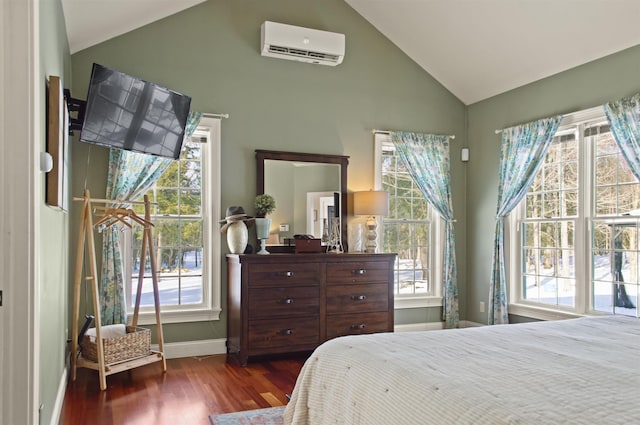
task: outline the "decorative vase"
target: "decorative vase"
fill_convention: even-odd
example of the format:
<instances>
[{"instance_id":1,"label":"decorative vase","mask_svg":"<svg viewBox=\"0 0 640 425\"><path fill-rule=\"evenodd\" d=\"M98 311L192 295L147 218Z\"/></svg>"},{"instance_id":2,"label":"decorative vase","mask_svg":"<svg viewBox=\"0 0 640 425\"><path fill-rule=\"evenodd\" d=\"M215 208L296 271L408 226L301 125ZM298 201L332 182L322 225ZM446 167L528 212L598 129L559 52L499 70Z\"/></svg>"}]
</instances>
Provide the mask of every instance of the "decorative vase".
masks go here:
<instances>
[{"instance_id":1,"label":"decorative vase","mask_svg":"<svg viewBox=\"0 0 640 425\"><path fill-rule=\"evenodd\" d=\"M343 253L341 237L341 226L340 217L332 217L331 233L329 245L327 252L332 253Z\"/></svg>"},{"instance_id":2,"label":"decorative vase","mask_svg":"<svg viewBox=\"0 0 640 425\"><path fill-rule=\"evenodd\" d=\"M244 221L238 221L230 224L226 230L227 237L227 241L230 252L234 254L241 254L245 251L248 241L248 230Z\"/></svg>"},{"instance_id":3,"label":"decorative vase","mask_svg":"<svg viewBox=\"0 0 640 425\"><path fill-rule=\"evenodd\" d=\"M271 219L267 218L256 218L255 221L257 237L260 241L261 250L256 253L264 255L270 254L266 249L266 240L269 238L270 232Z\"/></svg>"},{"instance_id":4,"label":"decorative vase","mask_svg":"<svg viewBox=\"0 0 640 425\"><path fill-rule=\"evenodd\" d=\"M350 252L360 252L364 251L363 242L363 223L357 223L350 224L348 228L348 246Z\"/></svg>"},{"instance_id":5,"label":"decorative vase","mask_svg":"<svg viewBox=\"0 0 640 425\"><path fill-rule=\"evenodd\" d=\"M322 238L321 239L322 244L328 244L330 239L329 238L329 234L327 218L323 218Z\"/></svg>"}]
</instances>

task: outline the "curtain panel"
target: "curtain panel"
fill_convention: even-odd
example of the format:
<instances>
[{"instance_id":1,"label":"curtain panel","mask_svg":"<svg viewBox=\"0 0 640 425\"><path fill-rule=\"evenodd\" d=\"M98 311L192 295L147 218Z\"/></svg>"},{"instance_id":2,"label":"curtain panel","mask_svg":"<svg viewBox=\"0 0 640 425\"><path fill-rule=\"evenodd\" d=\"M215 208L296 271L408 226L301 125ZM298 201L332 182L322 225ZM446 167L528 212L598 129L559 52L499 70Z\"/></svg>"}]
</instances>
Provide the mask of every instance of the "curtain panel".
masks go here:
<instances>
[{"instance_id":1,"label":"curtain panel","mask_svg":"<svg viewBox=\"0 0 640 425\"><path fill-rule=\"evenodd\" d=\"M445 245L443 275L442 277L444 294L443 301L443 318L446 328L456 328L459 324L458 291L457 284L457 270L455 250L455 241L454 218L451 198L450 173L449 136L445 136L404 132L391 132L391 138L396 148L398 156L401 160L428 203L438 212L445 223Z\"/></svg>"},{"instance_id":2,"label":"curtain panel","mask_svg":"<svg viewBox=\"0 0 640 425\"><path fill-rule=\"evenodd\" d=\"M117 149L110 149L106 194L106 198L114 200L110 207L130 207L119 200L134 200L150 189L153 185L167 169L173 160L165 158ZM111 226L103 231L102 256L102 264L100 282L100 293L101 317L103 325L126 323L126 304L124 290L124 278L119 226ZM202 114L197 112L191 112L188 117L184 139L188 140L196 129Z\"/></svg>"},{"instance_id":3,"label":"curtain panel","mask_svg":"<svg viewBox=\"0 0 640 425\"><path fill-rule=\"evenodd\" d=\"M522 200L533 181L543 161L563 116L556 116L502 130L500 163L499 168L498 201L495 229L494 250L492 261L492 273L490 283L488 318L488 324L501 324L508 323L508 311L505 257L504 230L504 219Z\"/></svg>"},{"instance_id":4,"label":"curtain panel","mask_svg":"<svg viewBox=\"0 0 640 425\"><path fill-rule=\"evenodd\" d=\"M636 94L604 105L603 106L608 120L610 124L612 133L617 144L636 178L640 180L640 94Z\"/></svg>"}]
</instances>

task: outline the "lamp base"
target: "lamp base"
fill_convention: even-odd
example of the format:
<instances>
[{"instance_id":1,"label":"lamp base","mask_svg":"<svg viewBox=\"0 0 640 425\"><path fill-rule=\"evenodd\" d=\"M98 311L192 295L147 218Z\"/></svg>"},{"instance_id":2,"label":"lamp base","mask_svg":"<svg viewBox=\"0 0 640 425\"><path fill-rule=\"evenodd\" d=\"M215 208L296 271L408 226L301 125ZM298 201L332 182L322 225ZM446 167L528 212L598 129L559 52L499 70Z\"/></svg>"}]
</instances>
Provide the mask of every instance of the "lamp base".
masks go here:
<instances>
[{"instance_id":1,"label":"lamp base","mask_svg":"<svg viewBox=\"0 0 640 425\"><path fill-rule=\"evenodd\" d=\"M365 253L376 253L377 245L377 231L376 233L377 226L377 222L374 216L370 216L367 220L365 224L367 231L367 241L365 245Z\"/></svg>"}]
</instances>

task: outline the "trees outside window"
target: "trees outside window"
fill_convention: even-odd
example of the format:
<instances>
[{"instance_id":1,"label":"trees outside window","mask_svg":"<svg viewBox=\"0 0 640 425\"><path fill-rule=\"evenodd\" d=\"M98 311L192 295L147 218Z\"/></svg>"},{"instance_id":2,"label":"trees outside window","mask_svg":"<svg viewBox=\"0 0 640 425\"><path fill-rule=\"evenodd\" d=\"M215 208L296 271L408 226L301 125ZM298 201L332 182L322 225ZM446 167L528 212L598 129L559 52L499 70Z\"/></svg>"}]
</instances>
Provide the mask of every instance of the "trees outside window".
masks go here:
<instances>
[{"instance_id":1,"label":"trees outside window","mask_svg":"<svg viewBox=\"0 0 640 425\"><path fill-rule=\"evenodd\" d=\"M637 315L637 299L640 274L638 267L638 229L640 217L640 185L625 161L610 131L603 111L599 108L584 113L566 117L556 134L542 166L520 207L512 215L511 244L518 249L511 249L511 276L517 284L512 286L511 301L518 311L519 305L537 306L562 312L583 314L597 311ZM589 118L580 120L585 114Z\"/></svg>"},{"instance_id":2,"label":"trees outside window","mask_svg":"<svg viewBox=\"0 0 640 425\"><path fill-rule=\"evenodd\" d=\"M378 134L376 138L377 189L387 191L389 195L389 215L382 218L381 228L378 233L381 239L379 245L382 252L396 253L394 291L401 307L403 298L414 298L431 299L424 305L441 305L441 280L442 242L439 216L433 211L397 155L393 144L388 136Z\"/></svg>"},{"instance_id":3,"label":"trees outside window","mask_svg":"<svg viewBox=\"0 0 640 425\"><path fill-rule=\"evenodd\" d=\"M154 250L149 255L155 255L158 272L160 303L162 307L164 322L210 320L219 318L220 309L219 258L219 233L215 218L220 215L219 198L220 179L219 170L219 119L203 118L190 140L184 142L179 160L175 160L147 193L152 203L151 214ZM139 270L142 241L142 228L134 226L131 232L125 232L127 283L127 306L132 312L139 275L143 275L143 288L141 300L141 312L153 311L153 296L150 261L146 261L146 270Z\"/></svg>"}]
</instances>

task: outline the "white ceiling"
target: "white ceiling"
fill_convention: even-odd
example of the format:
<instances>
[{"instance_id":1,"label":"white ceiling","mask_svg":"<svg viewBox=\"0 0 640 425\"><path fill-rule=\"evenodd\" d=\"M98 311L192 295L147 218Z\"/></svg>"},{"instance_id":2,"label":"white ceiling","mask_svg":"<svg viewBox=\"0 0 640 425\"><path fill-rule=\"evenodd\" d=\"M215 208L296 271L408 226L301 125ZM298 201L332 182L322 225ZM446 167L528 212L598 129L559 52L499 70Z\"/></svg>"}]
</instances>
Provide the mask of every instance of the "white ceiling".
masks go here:
<instances>
[{"instance_id":1,"label":"white ceiling","mask_svg":"<svg viewBox=\"0 0 640 425\"><path fill-rule=\"evenodd\" d=\"M640 0L631 0L344 0L424 69L466 104L470 104L627 48L640 44Z\"/></svg>"},{"instance_id":2,"label":"white ceiling","mask_svg":"<svg viewBox=\"0 0 640 425\"><path fill-rule=\"evenodd\" d=\"M467 105L636 45L640 44L640 0L344 0L424 69ZM73 53L195 5L206 0L62 0L71 52Z\"/></svg>"},{"instance_id":3,"label":"white ceiling","mask_svg":"<svg viewBox=\"0 0 640 425\"><path fill-rule=\"evenodd\" d=\"M62 0L63 9L70 50L72 54L79 51L171 15L207 0Z\"/></svg>"}]
</instances>

